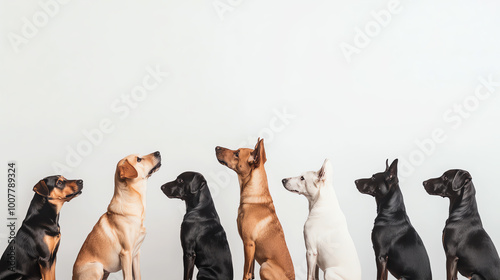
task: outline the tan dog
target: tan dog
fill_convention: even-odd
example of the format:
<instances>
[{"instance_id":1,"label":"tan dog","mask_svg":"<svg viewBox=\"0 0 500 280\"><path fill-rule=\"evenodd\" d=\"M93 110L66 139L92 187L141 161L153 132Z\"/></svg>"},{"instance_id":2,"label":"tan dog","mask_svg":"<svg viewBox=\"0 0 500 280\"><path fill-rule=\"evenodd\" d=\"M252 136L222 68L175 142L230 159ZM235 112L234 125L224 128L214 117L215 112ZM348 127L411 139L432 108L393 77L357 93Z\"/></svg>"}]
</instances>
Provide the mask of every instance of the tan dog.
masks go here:
<instances>
[{"instance_id":1,"label":"tan dog","mask_svg":"<svg viewBox=\"0 0 500 280\"><path fill-rule=\"evenodd\" d=\"M141 280L139 263L140 253L140 247L144 239L146 232L143 224L145 216L147 179L161 166L161 157L159 151L145 156L129 155L118 162L115 175L115 191L107 212L103 214L86 239L79 253L73 268L73 280L94 280L107 279L110 273L116 272L121 269L125 280Z\"/></svg>"},{"instance_id":2,"label":"tan dog","mask_svg":"<svg viewBox=\"0 0 500 280\"><path fill-rule=\"evenodd\" d=\"M237 150L231 150L216 146L216 156L219 162L233 170L237 173L240 185L240 203L237 220L238 230L244 244L245 259L243 280L254 279L254 267L255 259L261 265L260 276L263 280L280 279L295 279L293 264L287 247L283 230L276 214L272 199L268 187L267 176L264 167L266 158L263 141L260 137L254 150L245 148L241 148Z\"/></svg>"}]
</instances>

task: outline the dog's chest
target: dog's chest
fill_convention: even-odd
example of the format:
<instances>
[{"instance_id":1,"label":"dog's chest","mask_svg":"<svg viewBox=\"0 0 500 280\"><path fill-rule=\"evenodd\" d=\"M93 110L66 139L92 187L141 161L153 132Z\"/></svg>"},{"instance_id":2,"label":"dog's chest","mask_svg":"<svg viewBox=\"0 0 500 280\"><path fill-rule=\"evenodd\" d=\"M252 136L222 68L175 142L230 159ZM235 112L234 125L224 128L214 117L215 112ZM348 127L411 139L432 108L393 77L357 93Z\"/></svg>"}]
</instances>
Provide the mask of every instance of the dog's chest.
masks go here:
<instances>
[{"instance_id":1,"label":"dog's chest","mask_svg":"<svg viewBox=\"0 0 500 280\"><path fill-rule=\"evenodd\" d=\"M133 255L135 256L139 250L145 238L146 234L146 229L145 227L141 227L140 231L138 233L137 238L134 245L133 251Z\"/></svg>"},{"instance_id":2,"label":"dog's chest","mask_svg":"<svg viewBox=\"0 0 500 280\"><path fill-rule=\"evenodd\" d=\"M57 250L61 235L59 232L58 234L54 236L46 235L44 236L43 240L46 245L51 256L55 254L56 253L55 250Z\"/></svg>"}]
</instances>

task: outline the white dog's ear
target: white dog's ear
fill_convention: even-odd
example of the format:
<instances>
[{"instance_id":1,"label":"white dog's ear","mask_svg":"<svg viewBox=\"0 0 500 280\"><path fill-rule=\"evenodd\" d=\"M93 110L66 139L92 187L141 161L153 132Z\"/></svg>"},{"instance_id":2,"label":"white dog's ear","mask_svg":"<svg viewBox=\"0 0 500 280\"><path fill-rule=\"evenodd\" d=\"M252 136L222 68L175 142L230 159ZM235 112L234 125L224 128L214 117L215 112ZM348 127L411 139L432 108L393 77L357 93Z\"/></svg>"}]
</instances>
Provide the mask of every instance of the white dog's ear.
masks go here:
<instances>
[{"instance_id":1,"label":"white dog's ear","mask_svg":"<svg viewBox=\"0 0 500 280\"><path fill-rule=\"evenodd\" d=\"M318 172L318 180L324 181L331 178L332 174L333 168L329 159L325 159L325 160L321 168Z\"/></svg>"}]
</instances>

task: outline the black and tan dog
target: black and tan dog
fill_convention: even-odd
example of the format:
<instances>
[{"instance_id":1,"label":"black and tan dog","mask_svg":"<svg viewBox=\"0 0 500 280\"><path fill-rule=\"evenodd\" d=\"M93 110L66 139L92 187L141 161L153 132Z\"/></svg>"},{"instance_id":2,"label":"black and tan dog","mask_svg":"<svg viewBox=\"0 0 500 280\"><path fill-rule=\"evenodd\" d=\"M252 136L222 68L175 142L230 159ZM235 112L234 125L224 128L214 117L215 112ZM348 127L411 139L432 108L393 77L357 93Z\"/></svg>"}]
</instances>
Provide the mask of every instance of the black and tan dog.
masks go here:
<instances>
[{"instance_id":1,"label":"black and tan dog","mask_svg":"<svg viewBox=\"0 0 500 280\"><path fill-rule=\"evenodd\" d=\"M260 265L260 275L262 280L281 279L295 279L294 267L288 249L282 227L276 213L272 198L270 194L264 165L266 161L266 156L263 139L259 139L254 149L243 148L232 150L216 146L216 156L219 162L237 173L240 185L240 203L237 221L239 234L243 241L245 258L243 280L254 279L255 259Z\"/></svg>"},{"instance_id":2,"label":"black and tan dog","mask_svg":"<svg viewBox=\"0 0 500 280\"><path fill-rule=\"evenodd\" d=\"M388 277L388 270L396 278L402 280L428 280L432 279L429 258L423 243L420 237L410 222L409 217L407 216L402 193L400 189L397 174L397 159L389 166L386 161L386 171L374 174L371 178L356 180L355 183L358 189L361 193L368 194L375 197L377 204L377 215L372 233L372 241L376 257L377 271L377 280L386 280Z\"/></svg>"},{"instance_id":3,"label":"black and tan dog","mask_svg":"<svg viewBox=\"0 0 500 280\"><path fill-rule=\"evenodd\" d=\"M68 180L62 176L50 176L43 179L36 184L33 189L35 194L28 209L27 215L15 237L10 243L0 259L0 279L5 280L37 280L41 279L46 280L51 280L55 279L55 275L56 255L58 250L61 237L59 222L59 215L62 205L82 193L83 184L83 180Z\"/></svg>"},{"instance_id":4,"label":"black and tan dog","mask_svg":"<svg viewBox=\"0 0 500 280\"><path fill-rule=\"evenodd\" d=\"M466 170L447 170L441 177L428 180L422 183L429 194L450 198L449 217L444 228L442 240L446 256L446 268L448 280L457 280L457 272L470 279L480 280L495 280L500 279L500 260L496 249L491 239L484 229L479 215L475 196L476 192L471 176Z\"/></svg>"},{"instance_id":5,"label":"black and tan dog","mask_svg":"<svg viewBox=\"0 0 500 280\"><path fill-rule=\"evenodd\" d=\"M181 243L183 250L184 272L184 280L192 280L194 267L196 265L198 272L197 279L202 280L233 280L233 270L231 254L225 231L221 224L206 181L202 174L194 172L184 172L177 177L176 180L162 185L161 189L168 198L177 198L185 201L186 207L186 212L181 227Z\"/></svg>"}]
</instances>

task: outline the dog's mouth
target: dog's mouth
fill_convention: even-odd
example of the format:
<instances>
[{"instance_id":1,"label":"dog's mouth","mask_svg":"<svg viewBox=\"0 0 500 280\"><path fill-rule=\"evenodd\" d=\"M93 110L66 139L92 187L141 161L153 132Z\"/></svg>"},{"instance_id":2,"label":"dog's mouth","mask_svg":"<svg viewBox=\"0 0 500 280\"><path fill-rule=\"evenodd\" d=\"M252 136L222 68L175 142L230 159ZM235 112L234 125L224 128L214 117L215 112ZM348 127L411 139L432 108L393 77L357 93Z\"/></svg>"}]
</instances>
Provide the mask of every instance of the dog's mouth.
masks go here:
<instances>
[{"instance_id":1,"label":"dog's mouth","mask_svg":"<svg viewBox=\"0 0 500 280\"><path fill-rule=\"evenodd\" d=\"M149 172L147 177L149 177L158 170L159 170L159 169L161 166L161 162L158 162Z\"/></svg>"},{"instance_id":2,"label":"dog's mouth","mask_svg":"<svg viewBox=\"0 0 500 280\"><path fill-rule=\"evenodd\" d=\"M73 193L65 196L65 199L71 199L80 195L82 192L81 190L78 191Z\"/></svg>"},{"instance_id":3,"label":"dog's mouth","mask_svg":"<svg viewBox=\"0 0 500 280\"><path fill-rule=\"evenodd\" d=\"M228 166L226 162L224 160L218 159L218 162L223 165L227 167Z\"/></svg>"}]
</instances>

